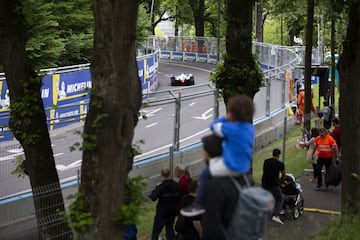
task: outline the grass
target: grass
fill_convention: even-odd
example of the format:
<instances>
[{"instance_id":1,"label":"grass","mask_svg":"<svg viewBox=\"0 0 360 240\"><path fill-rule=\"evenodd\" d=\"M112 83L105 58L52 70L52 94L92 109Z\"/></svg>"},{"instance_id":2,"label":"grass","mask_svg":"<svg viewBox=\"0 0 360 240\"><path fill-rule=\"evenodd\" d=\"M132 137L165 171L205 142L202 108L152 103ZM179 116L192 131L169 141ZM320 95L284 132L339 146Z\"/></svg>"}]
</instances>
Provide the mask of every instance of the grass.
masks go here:
<instances>
[{"instance_id":1,"label":"grass","mask_svg":"<svg viewBox=\"0 0 360 240\"><path fill-rule=\"evenodd\" d=\"M295 146L298 140L301 137L302 125L295 127L288 132L285 141L285 151L283 151L284 139L282 138L273 142L266 147L254 153L253 166L253 177L256 184L260 184L261 180L263 163L264 160L272 156L272 151L274 148L278 148L282 150L284 157L285 169L287 173L291 173L296 177L303 173L305 169L312 168L311 164L306 161L306 151L297 149ZM314 240L333 239L353 239L352 236L359 236L360 230L358 227L360 223L360 217L344 217L340 222L333 222L328 226L326 230L318 235ZM148 203L147 210L140 218L141 223L138 227L138 240L144 240L151 239L151 234L155 210L156 202ZM314 95L313 102L316 107L320 107L322 110L322 105L323 97L320 98L320 106L317 106L319 101L318 94L318 84L314 84ZM338 91L335 91L335 98L337 101L339 95ZM283 156L280 156L281 160ZM164 236L163 232L162 236Z\"/></svg>"},{"instance_id":2,"label":"grass","mask_svg":"<svg viewBox=\"0 0 360 240\"><path fill-rule=\"evenodd\" d=\"M285 164L286 172L291 173L295 176L299 175L303 172L305 168L311 168L311 164L306 161L306 151L297 149L295 145L297 141L301 135L302 126L298 126L293 129L289 131L286 139L285 152L285 158L284 162ZM254 153L253 166L253 176L256 184L260 184L262 172L263 161L268 158L272 157L272 149L277 148L282 149L283 143L283 139L278 139L280 140L275 141L268 146ZM151 239L151 235L153 220L155 213L156 202L152 202L147 204L147 211L143 213L140 219L140 223L142 223L138 225L138 240L144 240Z\"/></svg>"}]
</instances>

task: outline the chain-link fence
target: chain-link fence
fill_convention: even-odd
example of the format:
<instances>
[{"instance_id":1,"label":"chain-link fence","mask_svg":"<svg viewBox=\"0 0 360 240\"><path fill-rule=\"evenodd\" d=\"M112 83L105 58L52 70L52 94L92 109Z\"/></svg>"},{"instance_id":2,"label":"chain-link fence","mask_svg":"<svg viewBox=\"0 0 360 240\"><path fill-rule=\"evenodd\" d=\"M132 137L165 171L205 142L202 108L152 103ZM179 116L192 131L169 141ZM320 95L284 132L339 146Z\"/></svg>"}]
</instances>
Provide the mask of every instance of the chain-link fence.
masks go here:
<instances>
[{"instance_id":1,"label":"chain-link fence","mask_svg":"<svg viewBox=\"0 0 360 240\"><path fill-rule=\"evenodd\" d=\"M209 84L199 84L195 86L149 93L140 112L139 124L142 128L136 128L134 144L139 144L140 148L144 148L140 142L146 137L145 146L149 149L141 155L136 157L130 176L142 175L148 177L148 191L160 180L159 172L163 165L169 165L171 169L178 163L185 163L190 167L193 175L197 177L203 166L201 145L199 142L200 138L209 133L208 126L216 116L225 114L225 106L217 97L214 87ZM293 66L298 63L297 56L293 50L278 46L256 43L254 47L254 51L265 68L266 84L255 97L256 111L254 122L257 127L257 148L261 148L274 140L284 136L284 132L292 123L283 124L288 112L285 104L289 101L288 97L291 91L290 81L285 79L287 72L293 71ZM14 141L0 142L0 162L7 162L1 170L0 197L0 214L3 218L0 222L0 239L25 239L21 236L26 236L30 239L38 239L38 233L39 221L35 221L34 206L33 199L52 193L46 189L40 189L41 194L32 197L28 177L21 178L11 175L16 165L16 159L23 156L23 151L18 142ZM50 131L58 172L62 183L62 189L64 197L77 191L77 185L79 181L79 170L81 166L81 152L69 150L75 145L82 142L78 133L82 131L83 122L74 123ZM217 55L217 38L184 38L178 37L167 39L153 38L149 39L148 45L159 45L162 49L178 51L191 51ZM56 223L61 231L66 228L55 218ZM161 120L162 124L156 127L154 119ZM55 125L58 118L50 119ZM200 48L205 44L206 48Z\"/></svg>"}]
</instances>

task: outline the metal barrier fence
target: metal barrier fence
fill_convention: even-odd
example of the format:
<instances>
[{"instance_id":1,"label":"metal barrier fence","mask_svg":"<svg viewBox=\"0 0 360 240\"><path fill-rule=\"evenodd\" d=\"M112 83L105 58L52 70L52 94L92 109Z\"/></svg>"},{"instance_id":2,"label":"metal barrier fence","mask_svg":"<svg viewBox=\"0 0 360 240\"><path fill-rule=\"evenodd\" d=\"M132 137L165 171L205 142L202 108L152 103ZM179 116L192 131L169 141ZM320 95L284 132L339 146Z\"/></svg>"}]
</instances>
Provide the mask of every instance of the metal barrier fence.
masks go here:
<instances>
[{"instance_id":1,"label":"metal barrier fence","mask_svg":"<svg viewBox=\"0 0 360 240\"><path fill-rule=\"evenodd\" d=\"M134 167L129 176L143 175L149 177L148 185L150 190L159 180L159 169L166 164L185 163L192 167L192 175L197 176L203 166L201 148L199 141L200 137L208 132L207 128L212 118L217 115L225 112L223 104L219 105L212 85L206 84L193 87L185 87L180 91L166 91L150 93L142 110L145 114L156 111L157 106L168 110L165 120L170 123L161 127L161 138L170 144L155 154L145 155L135 158ZM254 49L260 61L269 67L265 72L268 84L256 94L254 101L263 107L257 109L254 119L258 134L256 142L258 149L281 137L286 127L282 122L287 113L285 105L288 101L287 97L291 92L289 81L285 81L286 75L293 74L293 66L299 62L298 57L293 50L282 47L256 43ZM0 161L8 161L9 164L2 168L1 175L6 174L0 184L0 216L4 220L0 220L0 239L17 239L12 237L26 236L37 240L37 227L39 222L34 220L34 206L28 178L18 178L9 174L15 167L9 160L24 155L20 146L16 141L10 141L6 143L0 143ZM77 191L77 184L79 180L78 171L81 165L81 153L76 151L70 151L70 147L75 143L81 142L81 137L73 133L82 129L82 124L78 123L51 131L51 138L56 160L67 158L68 164L58 164L57 169L63 185L63 193L64 197ZM212 117L208 118L204 117L202 124L204 129L199 131L196 139L192 140L181 139L180 136L185 136L192 126L188 124L189 112L188 107L195 99L207 104L204 108L211 106L214 112ZM148 40L167 49L174 46L169 44L165 45L164 41L156 38ZM213 43L213 39L206 39L205 43ZM198 46L205 39L197 39ZM208 45L206 50L211 52ZM149 141L156 142L157 138ZM20 201L23 208L19 208ZM188 44L189 39L184 38ZM15 188L15 193L10 192Z\"/></svg>"}]
</instances>

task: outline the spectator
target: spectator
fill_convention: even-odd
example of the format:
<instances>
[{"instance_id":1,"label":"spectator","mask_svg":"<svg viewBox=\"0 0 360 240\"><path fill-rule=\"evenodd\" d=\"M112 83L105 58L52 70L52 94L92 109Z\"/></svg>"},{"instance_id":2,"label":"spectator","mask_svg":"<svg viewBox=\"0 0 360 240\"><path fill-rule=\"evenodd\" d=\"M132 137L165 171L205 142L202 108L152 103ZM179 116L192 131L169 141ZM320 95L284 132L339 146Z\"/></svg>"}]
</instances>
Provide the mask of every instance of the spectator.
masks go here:
<instances>
[{"instance_id":1,"label":"spectator","mask_svg":"<svg viewBox=\"0 0 360 240\"><path fill-rule=\"evenodd\" d=\"M181 235L181 239L184 240L200 240L202 235L201 219L201 215L189 218L188 217L184 217L184 224L183 228L184 228L179 234ZM189 183L189 194L183 196L180 200L180 207L186 207L188 206L195 201L195 198L198 186L198 182L195 180L191 180Z\"/></svg>"},{"instance_id":2,"label":"spectator","mask_svg":"<svg viewBox=\"0 0 360 240\"><path fill-rule=\"evenodd\" d=\"M179 178L179 181L178 181L180 189L180 197L181 197L189 193L188 185L191 178L189 173L186 169L186 166L182 164L178 164L174 169L174 174L176 178Z\"/></svg>"},{"instance_id":3,"label":"spectator","mask_svg":"<svg viewBox=\"0 0 360 240\"><path fill-rule=\"evenodd\" d=\"M275 205L274 207L272 220L280 224L284 224L282 220L281 220L279 216L283 206L284 200L284 196L280 187L279 182L280 181L279 177L279 173L281 173L281 180L285 180L286 175L285 174L285 168L283 162L279 161L279 157L281 153L280 149L275 148L272 154L272 158L266 159L264 162L263 166L262 187L272 193L274 197L275 201Z\"/></svg>"},{"instance_id":4,"label":"spectator","mask_svg":"<svg viewBox=\"0 0 360 240\"><path fill-rule=\"evenodd\" d=\"M340 124L340 120L338 118L334 118L332 121L334 128L330 135L335 139L338 148L339 154L340 157L341 153L341 137Z\"/></svg>"},{"instance_id":5,"label":"spectator","mask_svg":"<svg viewBox=\"0 0 360 240\"><path fill-rule=\"evenodd\" d=\"M305 99L305 94L303 84L299 89L299 91L297 99L298 110L300 115L299 117L301 120L299 124L301 124L304 116Z\"/></svg>"},{"instance_id":6,"label":"spectator","mask_svg":"<svg viewBox=\"0 0 360 240\"><path fill-rule=\"evenodd\" d=\"M209 166L204 169L201 176L199 189L195 204L184 209L181 209L180 213L185 216L194 216L198 214L203 214L205 210L202 206L206 183L212 176L216 177L225 176L235 176L242 173L246 173L250 170L255 134L255 129L251 122L254 112L254 106L251 98L245 95L241 95L229 98L227 105L227 112L225 117L221 117L215 120L211 123L210 128L216 136L223 138L223 158L216 158L209 161ZM211 151L204 146L205 150Z\"/></svg>"},{"instance_id":7,"label":"spectator","mask_svg":"<svg viewBox=\"0 0 360 240\"><path fill-rule=\"evenodd\" d=\"M152 201L158 201L156 208L156 213L154 219L152 234L152 240L158 240L160 232L165 225L166 231L166 240L175 240L175 233L173 228L174 222L177 212L177 208L179 201L179 195L180 191L178 183L171 179L170 178L170 172L168 168L164 167L161 172L162 182L156 186L149 196Z\"/></svg>"},{"instance_id":8,"label":"spectator","mask_svg":"<svg viewBox=\"0 0 360 240\"><path fill-rule=\"evenodd\" d=\"M329 105L328 101L324 101L323 104L324 105L323 112L323 127L328 130L329 129L331 128L331 124L333 117L334 113L333 112L333 107Z\"/></svg>"},{"instance_id":9,"label":"spectator","mask_svg":"<svg viewBox=\"0 0 360 240\"><path fill-rule=\"evenodd\" d=\"M312 154L314 153L315 143L314 145L316 137L319 136L319 129L317 128L312 128L311 131L311 135L310 139L306 142L306 146L308 147L307 157L307 161L311 163L313 168L313 181L315 182L317 178L317 169L316 171L317 165L317 161L318 157L317 154Z\"/></svg>"},{"instance_id":10,"label":"spectator","mask_svg":"<svg viewBox=\"0 0 360 240\"><path fill-rule=\"evenodd\" d=\"M331 165L332 159L335 154L337 160L338 158L339 160L336 141L329 135L327 130L325 128L321 128L319 132L319 136L315 138L313 153L314 155L316 151L316 153L318 157L316 171L317 169L317 187L314 189L319 192L322 188L322 169L325 164L326 173L327 172L330 165ZM328 189L329 185L326 185L326 189Z\"/></svg>"},{"instance_id":11,"label":"spectator","mask_svg":"<svg viewBox=\"0 0 360 240\"><path fill-rule=\"evenodd\" d=\"M230 222L239 197L239 192L229 177L215 177L208 180L205 189L203 203L206 210L202 218L202 229L203 233L202 238L204 240L219 240L226 239L224 233L224 229L226 229ZM202 138L204 152L204 157L207 162L216 161L220 158L221 160L222 148L222 139L214 135L210 135ZM243 178L240 178L240 184L244 185ZM237 176L235 179L239 180Z\"/></svg>"}]
</instances>

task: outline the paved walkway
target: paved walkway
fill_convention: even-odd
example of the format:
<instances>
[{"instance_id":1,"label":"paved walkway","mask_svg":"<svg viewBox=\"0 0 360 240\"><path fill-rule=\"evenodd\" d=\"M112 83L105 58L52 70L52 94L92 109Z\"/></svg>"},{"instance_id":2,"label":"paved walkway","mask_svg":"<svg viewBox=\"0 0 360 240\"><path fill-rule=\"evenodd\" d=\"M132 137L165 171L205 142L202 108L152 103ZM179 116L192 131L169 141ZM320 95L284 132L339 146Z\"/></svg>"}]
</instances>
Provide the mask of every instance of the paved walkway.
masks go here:
<instances>
[{"instance_id":1,"label":"paved walkway","mask_svg":"<svg viewBox=\"0 0 360 240\"><path fill-rule=\"evenodd\" d=\"M317 184L310 181L312 178L312 172L305 172L302 176L297 179L297 182L301 184L303 190L302 195L304 198L304 204L305 210L304 214L295 220L290 216L286 217L284 226L271 221L268 228L267 233L264 240L299 240L310 239L320 231L324 229L327 223L340 217L341 203L341 186L335 187L331 185L328 191L315 191L314 188Z\"/></svg>"}]
</instances>

